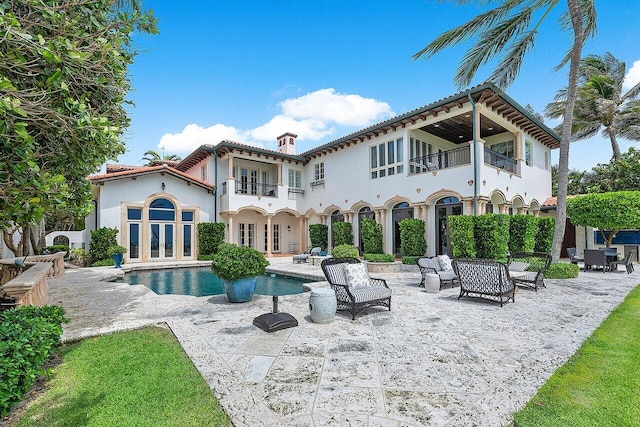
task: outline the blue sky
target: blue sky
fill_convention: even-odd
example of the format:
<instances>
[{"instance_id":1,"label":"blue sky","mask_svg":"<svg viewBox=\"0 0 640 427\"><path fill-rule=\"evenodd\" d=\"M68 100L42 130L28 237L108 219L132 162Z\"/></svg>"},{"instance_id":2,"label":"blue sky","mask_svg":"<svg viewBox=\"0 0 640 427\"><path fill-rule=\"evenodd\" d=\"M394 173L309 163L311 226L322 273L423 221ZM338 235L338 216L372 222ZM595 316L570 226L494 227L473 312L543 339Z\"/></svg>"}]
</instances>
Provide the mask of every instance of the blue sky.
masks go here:
<instances>
[{"instance_id":1,"label":"blue sky","mask_svg":"<svg viewBox=\"0 0 640 427\"><path fill-rule=\"evenodd\" d=\"M260 0L228 1L192 0L178 3L165 0L144 0L145 7L153 10L159 22L160 35L136 35L135 46L141 51L130 68L132 90L128 96L136 105L129 109L132 121L125 137L129 151L118 159L121 164L142 164L143 153L151 149L184 157L200 145L227 139L276 150L276 137L286 132L298 133L298 153L396 115L415 109L457 92L452 79L468 45L448 49L427 60L412 61L411 56L441 33L465 22L483 10L473 5L460 6L433 0L382 0L308 1ZM506 92L522 105L530 104L540 113L567 80L567 69L553 70L570 46L569 34L558 32L557 16L551 16L540 30L535 49L527 57L517 80ZM585 46L584 54L603 54L608 51L627 63L629 83L640 82L640 1L609 0L597 2L598 34ZM610 159L611 151L609 140L595 139L571 144L570 167L583 170ZM492 71L491 63L477 75L472 85L481 83ZM624 151L633 143L622 140L621 146Z\"/></svg>"}]
</instances>

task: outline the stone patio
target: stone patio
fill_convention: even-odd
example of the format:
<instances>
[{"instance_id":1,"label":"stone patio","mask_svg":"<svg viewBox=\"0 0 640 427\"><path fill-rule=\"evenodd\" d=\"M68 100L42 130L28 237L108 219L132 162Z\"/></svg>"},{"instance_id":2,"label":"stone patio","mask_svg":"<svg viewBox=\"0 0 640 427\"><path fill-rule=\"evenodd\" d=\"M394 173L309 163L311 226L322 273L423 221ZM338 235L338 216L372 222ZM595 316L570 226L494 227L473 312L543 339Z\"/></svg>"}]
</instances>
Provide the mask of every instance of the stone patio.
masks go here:
<instances>
[{"instance_id":1,"label":"stone patio","mask_svg":"<svg viewBox=\"0 0 640 427\"><path fill-rule=\"evenodd\" d=\"M118 273L114 268L69 269L63 277L49 280L51 303L64 306L71 321L64 326L64 341L166 322L219 400L235 426L498 426L510 423L512 413L522 407L557 368L568 360L580 345L639 282L637 274L588 272L573 280L546 280L547 288L536 292L520 290L514 301L500 308L497 304L474 299L457 299L459 290L453 287L432 295L417 287L421 278L416 267L403 266L403 273L374 275L386 279L393 290L392 310L370 309L351 321L348 315L339 313L331 324L314 324L309 317L309 293L279 298L279 309L296 317L300 326L268 334L252 325L253 318L272 309L272 297L256 295L250 303L230 304L225 296L201 297L157 295L143 286L109 282ZM322 278L320 266L293 263L291 257L271 258L271 270ZM311 282L310 287L328 287L327 282Z\"/></svg>"}]
</instances>

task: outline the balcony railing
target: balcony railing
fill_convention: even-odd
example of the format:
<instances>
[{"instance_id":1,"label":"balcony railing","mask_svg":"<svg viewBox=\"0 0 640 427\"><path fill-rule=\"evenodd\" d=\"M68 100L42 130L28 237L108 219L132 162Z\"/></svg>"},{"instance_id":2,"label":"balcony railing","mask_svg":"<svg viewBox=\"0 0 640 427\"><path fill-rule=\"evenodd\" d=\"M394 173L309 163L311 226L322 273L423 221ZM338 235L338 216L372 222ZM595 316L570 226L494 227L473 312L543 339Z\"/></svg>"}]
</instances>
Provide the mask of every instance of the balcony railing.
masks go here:
<instances>
[{"instance_id":1,"label":"balcony railing","mask_svg":"<svg viewBox=\"0 0 640 427\"><path fill-rule=\"evenodd\" d=\"M272 184L268 184L247 182L235 181L235 194L241 194L252 195L270 197L278 197L277 187L279 186Z\"/></svg>"},{"instance_id":2,"label":"balcony railing","mask_svg":"<svg viewBox=\"0 0 640 427\"><path fill-rule=\"evenodd\" d=\"M470 146L467 146L423 156L410 159L409 166L409 174L418 174L436 170L449 168L461 165L470 164Z\"/></svg>"},{"instance_id":3,"label":"balcony railing","mask_svg":"<svg viewBox=\"0 0 640 427\"><path fill-rule=\"evenodd\" d=\"M291 194L299 194L303 196L305 195L305 190L303 189L298 188L294 188L290 187L288 190L288 193Z\"/></svg>"},{"instance_id":4,"label":"balcony railing","mask_svg":"<svg viewBox=\"0 0 640 427\"><path fill-rule=\"evenodd\" d=\"M484 153L484 163L502 169L511 173L516 173L517 167L517 163L515 159L508 157L486 147L485 146Z\"/></svg>"}]
</instances>

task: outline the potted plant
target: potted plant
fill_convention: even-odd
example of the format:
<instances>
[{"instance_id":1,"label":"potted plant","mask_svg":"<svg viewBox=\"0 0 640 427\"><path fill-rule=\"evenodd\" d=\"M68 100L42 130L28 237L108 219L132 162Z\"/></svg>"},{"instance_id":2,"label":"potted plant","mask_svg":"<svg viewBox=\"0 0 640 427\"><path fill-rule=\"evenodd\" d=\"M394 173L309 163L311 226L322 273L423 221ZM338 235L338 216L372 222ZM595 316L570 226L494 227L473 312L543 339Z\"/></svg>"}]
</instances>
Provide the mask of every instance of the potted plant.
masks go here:
<instances>
[{"instance_id":1,"label":"potted plant","mask_svg":"<svg viewBox=\"0 0 640 427\"><path fill-rule=\"evenodd\" d=\"M107 251L108 255L111 256L115 263L115 268L120 268L123 260L123 254L127 252L127 250L125 247L118 245L113 245L115 246L110 246Z\"/></svg>"},{"instance_id":2,"label":"potted plant","mask_svg":"<svg viewBox=\"0 0 640 427\"><path fill-rule=\"evenodd\" d=\"M213 256L211 268L213 273L217 275L224 283L225 291L230 302L245 302L251 300L256 286L257 276L263 274L267 265L270 265L262 253L256 250L246 246L240 246L228 243L223 243L218 246L218 252Z\"/></svg>"}]
</instances>

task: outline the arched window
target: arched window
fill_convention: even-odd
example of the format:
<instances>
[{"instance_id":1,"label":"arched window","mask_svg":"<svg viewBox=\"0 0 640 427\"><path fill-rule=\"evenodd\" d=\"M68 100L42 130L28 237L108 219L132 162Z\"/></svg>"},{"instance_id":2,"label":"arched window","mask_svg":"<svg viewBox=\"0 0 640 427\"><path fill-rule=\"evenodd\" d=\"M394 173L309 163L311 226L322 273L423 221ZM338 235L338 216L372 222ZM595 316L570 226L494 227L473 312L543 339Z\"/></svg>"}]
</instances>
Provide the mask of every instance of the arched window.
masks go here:
<instances>
[{"instance_id":1,"label":"arched window","mask_svg":"<svg viewBox=\"0 0 640 427\"><path fill-rule=\"evenodd\" d=\"M170 201L164 198L160 198L151 202L149 209L149 220L154 221L175 221L175 208L174 204Z\"/></svg>"}]
</instances>

